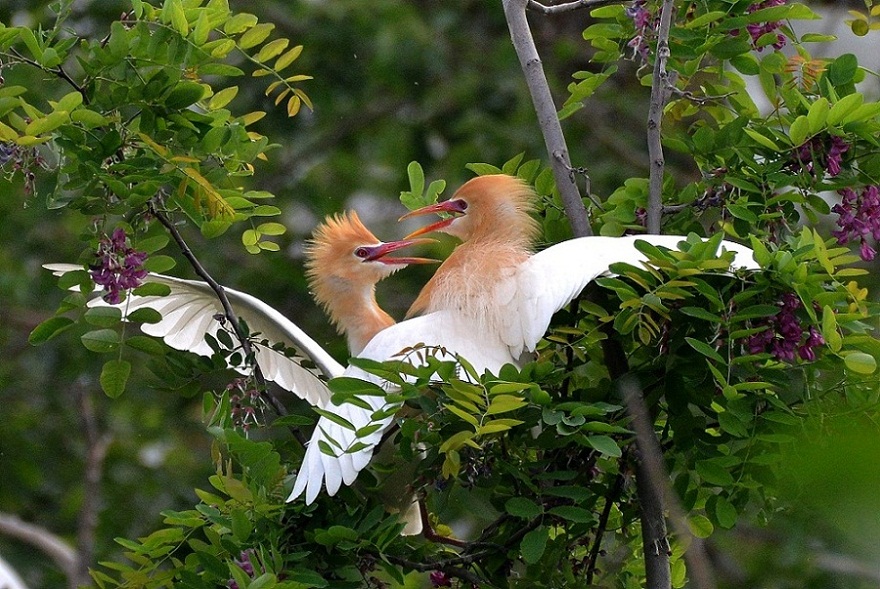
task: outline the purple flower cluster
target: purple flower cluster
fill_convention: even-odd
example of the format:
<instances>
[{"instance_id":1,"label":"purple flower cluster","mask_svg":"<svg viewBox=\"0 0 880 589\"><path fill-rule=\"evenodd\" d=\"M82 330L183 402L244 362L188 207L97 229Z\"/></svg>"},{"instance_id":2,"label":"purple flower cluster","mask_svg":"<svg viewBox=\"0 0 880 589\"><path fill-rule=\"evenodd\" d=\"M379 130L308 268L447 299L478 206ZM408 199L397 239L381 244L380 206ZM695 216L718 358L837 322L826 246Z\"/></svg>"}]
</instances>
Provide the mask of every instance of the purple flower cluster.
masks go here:
<instances>
[{"instance_id":1,"label":"purple flower cluster","mask_svg":"<svg viewBox=\"0 0 880 589\"><path fill-rule=\"evenodd\" d=\"M794 362L797 356L806 361L812 361L816 359L815 348L825 343L824 339L819 331L813 326L809 327L804 338L804 329L796 314L797 310L801 307L801 300L793 293L785 293L782 298L780 310L777 314L765 321L766 329L746 338L745 344L750 354L771 353L776 359L790 362Z\"/></svg>"},{"instance_id":2,"label":"purple flower cluster","mask_svg":"<svg viewBox=\"0 0 880 589\"><path fill-rule=\"evenodd\" d=\"M758 51L762 51L764 47L757 47L757 42L763 35L777 31L782 27L783 23L780 21L774 21L762 23L752 23L747 25L747 30L751 37L752 43ZM762 9L786 4L786 0L763 0L765 1L753 3L746 11L750 14ZM776 41L771 45L776 49L782 48L786 43L786 38L782 33L776 32Z\"/></svg>"},{"instance_id":3,"label":"purple flower cluster","mask_svg":"<svg viewBox=\"0 0 880 589\"><path fill-rule=\"evenodd\" d=\"M10 142L0 142L0 171L7 179L11 179L16 173L21 172L24 178L24 190L27 195L34 195L36 176L34 169L48 169L48 164L35 147L22 147Z\"/></svg>"},{"instance_id":4,"label":"purple flower cluster","mask_svg":"<svg viewBox=\"0 0 880 589\"><path fill-rule=\"evenodd\" d=\"M242 378L237 378L227 385L226 390L230 392L231 417L234 425L248 431L252 425L260 426L257 408L262 409L262 401L258 390L252 387L247 387L248 383L246 379Z\"/></svg>"},{"instance_id":5,"label":"purple flower cluster","mask_svg":"<svg viewBox=\"0 0 880 589\"><path fill-rule=\"evenodd\" d=\"M651 12L645 7L647 0L633 0L632 4L626 9L626 14L632 19L636 34L628 43L628 47L633 48L633 58L637 55L641 56L642 61L647 63L649 55L649 47L647 39L655 28L655 18Z\"/></svg>"},{"instance_id":6,"label":"purple flower cluster","mask_svg":"<svg viewBox=\"0 0 880 589\"><path fill-rule=\"evenodd\" d=\"M452 585L451 580L447 574L441 571L436 571L436 570L430 573L429 577L432 587L451 587Z\"/></svg>"},{"instance_id":7,"label":"purple flower cluster","mask_svg":"<svg viewBox=\"0 0 880 589\"><path fill-rule=\"evenodd\" d=\"M863 260L870 261L875 258L876 250L868 244L867 240L869 236L876 240L880 239L880 185L871 185L866 187L859 193L848 187L838 192L842 195L842 202L833 206L832 211L838 214L837 224L840 228L832 232L837 239L838 243L842 245L854 240L858 239L860 243L860 255Z\"/></svg>"},{"instance_id":8,"label":"purple flower cluster","mask_svg":"<svg viewBox=\"0 0 880 589\"><path fill-rule=\"evenodd\" d=\"M255 551L249 548L248 550L242 551L239 558L234 560L235 564L245 572L249 577L254 578L255 574L255 570L251 558ZM239 589L239 586L235 580L231 579L227 583L228 589Z\"/></svg>"},{"instance_id":9,"label":"purple flower cluster","mask_svg":"<svg viewBox=\"0 0 880 589\"><path fill-rule=\"evenodd\" d=\"M147 257L146 253L132 248L129 244L125 231L121 228L116 228L109 238L106 234L101 238L96 255L98 261L91 266L90 274L93 281L98 285L103 287L106 292L102 299L111 304L117 304L121 302L123 292L141 285L148 273L143 266Z\"/></svg>"},{"instance_id":10,"label":"purple flower cluster","mask_svg":"<svg viewBox=\"0 0 880 589\"><path fill-rule=\"evenodd\" d=\"M834 177L840 174L843 155L849 150L850 146L843 138L835 135L828 135L824 136L816 136L797 148L797 160L803 169L814 172L814 165L823 170L830 176Z\"/></svg>"}]
</instances>

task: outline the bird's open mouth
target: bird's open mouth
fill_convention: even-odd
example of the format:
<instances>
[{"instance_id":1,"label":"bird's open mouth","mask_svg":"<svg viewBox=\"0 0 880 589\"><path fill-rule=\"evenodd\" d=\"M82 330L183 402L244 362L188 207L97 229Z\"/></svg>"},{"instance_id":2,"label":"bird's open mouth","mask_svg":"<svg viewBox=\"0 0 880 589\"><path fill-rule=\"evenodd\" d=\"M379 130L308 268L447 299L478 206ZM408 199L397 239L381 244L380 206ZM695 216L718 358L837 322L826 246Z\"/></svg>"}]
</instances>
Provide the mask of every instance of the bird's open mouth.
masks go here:
<instances>
[{"instance_id":1,"label":"bird's open mouth","mask_svg":"<svg viewBox=\"0 0 880 589\"><path fill-rule=\"evenodd\" d=\"M457 218L465 214L467 207L467 203L460 199L452 199L426 206L412 211L400 217L398 221L417 216L421 216L434 213L448 215L447 217L436 222L420 228L407 235L404 239L410 239L420 235L444 229L448 226Z\"/></svg>"},{"instance_id":2,"label":"bird's open mouth","mask_svg":"<svg viewBox=\"0 0 880 589\"><path fill-rule=\"evenodd\" d=\"M413 257L393 257L389 255L394 252L408 247L430 243L434 243L435 240L428 238L409 239L408 237L403 240L384 243L374 246L360 248L364 250L363 261L375 261L387 264L400 264L404 265L413 264L424 264L437 263L440 261L431 258Z\"/></svg>"}]
</instances>

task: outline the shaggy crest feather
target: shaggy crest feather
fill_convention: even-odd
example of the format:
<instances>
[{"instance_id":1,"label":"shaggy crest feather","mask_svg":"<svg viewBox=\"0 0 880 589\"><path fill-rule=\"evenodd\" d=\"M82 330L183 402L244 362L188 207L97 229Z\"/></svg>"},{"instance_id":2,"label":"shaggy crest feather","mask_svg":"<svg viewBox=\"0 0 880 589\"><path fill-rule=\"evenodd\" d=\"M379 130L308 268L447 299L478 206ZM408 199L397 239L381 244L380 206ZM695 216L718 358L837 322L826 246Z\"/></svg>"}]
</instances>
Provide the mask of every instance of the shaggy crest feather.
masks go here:
<instances>
[{"instance_id":1,"label":"shaggy crest feather","mask_svg":"<svg viewBox=\"0 0 880 589\"><path fill-rule=\"evenodd\" d=\"M375 296L375 284L399 270L400 265L373 263L365 263L354 255L355 249L364 246L374 246L382 243L363 224L354 211L329 217L317 227L306 247L306 274L314 298L326 312L339 333L347 336L350 353L355 356L378 331L394 324L394 320L378 306Z\"/></svg>"}]
</instances>

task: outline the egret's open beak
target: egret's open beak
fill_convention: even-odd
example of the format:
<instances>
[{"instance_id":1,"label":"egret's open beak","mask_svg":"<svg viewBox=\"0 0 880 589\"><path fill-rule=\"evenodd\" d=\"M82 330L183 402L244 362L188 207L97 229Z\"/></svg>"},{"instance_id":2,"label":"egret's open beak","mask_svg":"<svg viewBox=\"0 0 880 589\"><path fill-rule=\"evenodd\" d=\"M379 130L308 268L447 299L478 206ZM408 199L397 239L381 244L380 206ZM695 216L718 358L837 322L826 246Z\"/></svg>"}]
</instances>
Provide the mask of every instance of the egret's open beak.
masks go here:
<instances>
[{"instance_id":1,"label":"egret's open beak","mask_svg":"<svg viewBox=\"0 0 880 589\"><path fill-rule=\"evenodd\" d=\"M417 257L388 257L391 253L401 249L415 245L420 245L437 242L429 238L420 238L418 239L406 239L398 241L389 242L366 248L368 252L363 261L375 261L387 264L399 264L403 265L414 264L422 264L439 263L439 260Z\"/></svg>"},{"instance_id":2,"label":"egret's open beak","mask_svg":"<svg viewBox=\"0 0 880 589\"><path fill-rule=\"evenodd\" d=\"M414 210L400 217L398 221L417 216L421 216L434 213L441 214L449 214L450 216L416 230L407 235L404 239L409 239L421 235L432 232L441 230L451 224L455 219L464 214L467 206L462 199L451 199Z\"/></svg>"}]
</instances>

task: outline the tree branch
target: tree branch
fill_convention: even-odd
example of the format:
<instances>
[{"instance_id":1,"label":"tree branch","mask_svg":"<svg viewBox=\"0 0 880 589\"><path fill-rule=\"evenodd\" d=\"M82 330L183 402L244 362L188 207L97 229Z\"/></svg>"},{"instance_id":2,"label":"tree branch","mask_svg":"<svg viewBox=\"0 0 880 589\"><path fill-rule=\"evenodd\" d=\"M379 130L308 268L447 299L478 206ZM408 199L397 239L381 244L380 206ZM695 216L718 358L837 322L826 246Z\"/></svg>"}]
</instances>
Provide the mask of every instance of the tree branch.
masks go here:
<instances>
[{"instance_id":1,"label":"tree branch","mask_svg":"<svg viewBox=\"0 0 880 589\"><path fill-rule=\"evenodd\" d=\"M575 237L593 235L583 202L573 174L567 147L555 106L528 23L525 10L529 0L503 0L504 10L514 47L520 62L544 138L555 180L565 207L566 213L573 228ZM588 178L586 192L590 191Z\"/></svg>"},{"instance_id":2,"label":"tree branch","mask_svg":"<svg viewBox=\"0 0 880 589\"><path fill-rule=\"evenodd\" d=\"M652 234L660 234L662 213L662 188L665 163L661 139L661 124L664 107L669 98L669 73L666 68L669 55L669 34L674 6L674 0L664 0L661 11L653 76L647 128L647 140L650 163L649 190L647 213L647 233Z\"/></svg>"},{"instance_id":3,"label":"tree branch","mask_svg":"<svg viewBox=\"0 0 880 589\"><path fill-rule=\"evenodd\" d=\"M562 4L550 5L546 5L536 0L528 0L527 9L543 14L548 15L559 14L576 10L588 8L595 8L612 4L616 4L623 3L624 0L576 0Z\"/></svg>"},{"instance_id":4,"label":"tree branch","mask_svg":"<svg viewBox=\"0 0 880 589\"><path fill-rule=\"evenodd\" d=\"M689 575L689 587L696 589L714 589L715 583L704 542L692 534L688 525L686 515L669 483L669 478L663 463L662 452L653 427L641 388L631 376L620 381L620 388L633 424L639 456L636 473L637 490L642 510L642 532L646 563L647 585L651 589L671 587L669 563L669 546L666 534L664 511L668 511L670 521L675 532L686 547L685 558Z\"/></svg>"},{"instance_id":5,"label":"tree branch","mask_svg":"<svg viewBox=\"0 0 880 589\"><path fill-rule=\"evenodd\" d=\"M69 579L73 579L76 573L77 553L69 544L58 536L43 527L25 522L16 516L11 514L0 512L0 533L35 547L50 557Z\"/></svg>"},{"instance_id":6,"label":"tree branch","mask_svg":"<svg viewBox=\"0 0 880 589\"><path fill-rule=\"evenodd\" d=\"M608 523L613 505L619 500L624 488L624 471L628 457L628 449L624 449L621 457L618 461L620 471L616 476L614 481L605 497L605 504L594 533L595 537L590 551L585 581L588 586L592 585L593 578L595 574L597 562L600 552L602 540Z\"/></svg>"},{"instance_id":7,"label":"tree branch","mask_svg":"<svg viewBox=\"0 0 880 589\"><path fill-rule=\"evenodd\" d=\"M232 326L242 346L243 352L248 356L253 357L253 348L249 339L250 334L245 332L223 288L207 271L193 253L174 224L160 211L151 204L150 211L170 233L180 249L182 254L190 263L197 275L203 279L216 294L224 310L225 316ZM272 395L268 391L265 380L258 365L255 365L255 376L261 395L272 407L279 416L287 415L287 409Z\"/></svg>"},{"instance_id":8,"label":"tree branch","mask_svg":"<svg viewBox=\"0 0 880 589\"><path fill-rule=\"evenodd\" d=\"M78 385L76 391L80 408L80 414L86 447L84 475L84 495L78 519L76 540L77 554L74 576L69 578L69 585L72 589L89 584L89 568L94 562L96 530L98 523L98 515L101 493L101 485L104 463L112 438L109 434L100 432L91 397L85 386Z\"/></svg>"}]
</instances>

